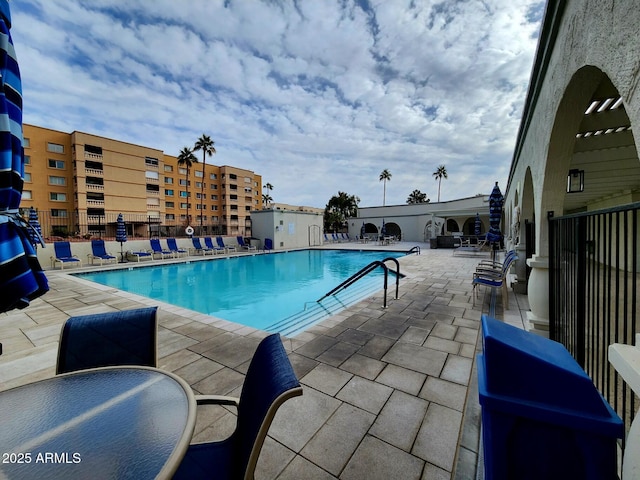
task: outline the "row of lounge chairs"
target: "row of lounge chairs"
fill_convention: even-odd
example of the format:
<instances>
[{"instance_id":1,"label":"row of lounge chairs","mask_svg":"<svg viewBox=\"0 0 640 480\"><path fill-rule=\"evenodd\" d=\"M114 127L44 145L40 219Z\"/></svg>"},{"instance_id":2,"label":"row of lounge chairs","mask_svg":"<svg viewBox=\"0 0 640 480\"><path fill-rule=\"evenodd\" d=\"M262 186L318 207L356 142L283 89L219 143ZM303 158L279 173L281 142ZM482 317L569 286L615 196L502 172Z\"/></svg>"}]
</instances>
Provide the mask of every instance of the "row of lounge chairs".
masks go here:
<instances>
[{"instance_id":1,"label":"row of lounge chairs","mask_svg":"<svg viewBox=\"0 0 640 480\"><path fill-rule=\"evenodd\" d=\"M193 248L185 249L178 246L175 238L166 238L166 248L161 245L160 239L150 239L150 250L132 251L126 251L127 260L140 262L145 259L155 259L176 258L184 256L214 254L235 252L239 250L253 251L257 250L256 246L246 243L241 235L236 238L237 246L225 244L223 238L218 236L214 245L212 237L204 237L204 247L199 237L192 237ZM52 268L60 264L61 269L71 265L82 267L82 260L71 252L71 243L67 241L54 242L54 251L55 255L51 257ZM105 242L101 239L92 239L91 243L92 253L88 254L88 263L93 265L97 262L101 265L111 263L117 263L118 257L106 251Z\"/></svg>"},{"instance_id":2,"label":"row of lounge chairs","mask_svg":"<svg viewBox=\"0 0 640 480\"><path fill-rule=\"evenodd\" d=\"M324 234L324 243L335 243L350 242L358 240L353 238L347 233L338 233Z\"/></svg>"}]
</instances>

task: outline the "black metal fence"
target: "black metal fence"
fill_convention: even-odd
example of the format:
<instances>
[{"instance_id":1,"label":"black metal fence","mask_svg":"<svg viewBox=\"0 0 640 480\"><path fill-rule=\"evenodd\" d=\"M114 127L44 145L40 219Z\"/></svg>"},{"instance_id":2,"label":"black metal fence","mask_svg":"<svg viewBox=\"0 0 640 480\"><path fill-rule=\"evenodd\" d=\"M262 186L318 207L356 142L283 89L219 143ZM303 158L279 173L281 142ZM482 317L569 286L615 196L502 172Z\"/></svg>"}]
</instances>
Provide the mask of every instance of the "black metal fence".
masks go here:
<instances>
[{"instance_id":1,"label":"black metal fence","mask_svg":"<svg viewBox=\"0 0 640 480\"><path fill-rule=\"evenodd\" d=\"M549 280L550 338L563 344L592 379L595 385L624 421L627 434L639 400L608 362L608 346L613 343L636 344L635 336L638 331L638 263L640 259L638 248L640 202L629 205L602 210L558 217L549 214L549 253L550 257Z\"/></svg>"},{"instance_id":2,"label":"black metal fence","mask_svg":"<svg viewBox=\"0 0 640 480\"><path fill-rule=\"evenodd\" d=\"M85 240L91 238L115 239L118 214L108 214L93 215L89 212L73 212L64 217L50 211L38 211L38 218L45 241L58 239L73 240ZM128 237L144 239L154 237L183 237L188 235L185 230L189 225L183 220L179 220L167 215L150 216L146 215L123 213ZM193 217L190 225L194 230L194 235L202 236L207 235L221 235L234 234L246 236L251 236L251 220L231 220L230 224L223 222L204 222L201 226L199 219ZM28 211L23 215L28 219Z\"/></svg>"}]
</instances>

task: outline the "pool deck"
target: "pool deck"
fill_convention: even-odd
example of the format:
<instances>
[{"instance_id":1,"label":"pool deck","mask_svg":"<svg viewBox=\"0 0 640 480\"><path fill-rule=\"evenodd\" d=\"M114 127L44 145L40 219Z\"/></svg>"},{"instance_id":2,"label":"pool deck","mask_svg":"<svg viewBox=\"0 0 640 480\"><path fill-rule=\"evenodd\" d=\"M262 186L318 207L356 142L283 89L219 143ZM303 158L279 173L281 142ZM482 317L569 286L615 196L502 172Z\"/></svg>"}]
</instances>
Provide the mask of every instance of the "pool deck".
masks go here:
<instances>
[{"instance_id":1,"label":"pool deck","mask_svg":"<svg viewBox=\"0 0 640 480\"><path fill-rule=\"evenodd\" d=\"M304 391L303 396L287 401L277 413L259 459L256 474L257 479L469 479L482 478L482 462L479 453L480 414L474 360L480 344L480 314L489 312L492 290L482 290L474 308L470 277L482 256L455 256L447 249L430 250L426 244L400 243L382 247L374 244L339 243L324 248L406 250L419 244L423 254L402 257L399 299L390 298L388 308L383 309L381 293L363 301L292 338L282 338ZM159 366L184 378L197 393L238 396L253 352L265 332L81 280L56 270L47 270L51 291L23 310L0 314L0 339L5 351L0 357L0 391L54 375L60 327L69 316L159 305ZM234 429L235 417L231 409L211 406L199 408L194 442L223 438ZM523 329L527 299L510 291L508 309L503 311L499 292L495 305L497 318Z\"/></svg>"}]
</instances>

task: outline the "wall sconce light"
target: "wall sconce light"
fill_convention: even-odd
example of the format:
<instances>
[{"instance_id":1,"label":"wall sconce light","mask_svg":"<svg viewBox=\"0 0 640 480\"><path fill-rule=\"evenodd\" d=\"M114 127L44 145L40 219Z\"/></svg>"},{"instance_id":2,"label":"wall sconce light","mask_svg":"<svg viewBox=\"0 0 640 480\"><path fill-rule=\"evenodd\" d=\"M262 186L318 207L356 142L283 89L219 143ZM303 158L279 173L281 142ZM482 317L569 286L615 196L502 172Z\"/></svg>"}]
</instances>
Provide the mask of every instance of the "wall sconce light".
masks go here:
<instances>
[{"instance_id":1,"label":"wall sconce light","mask_svg":"<svg viewBox=\"0 0 640 480\"><path fill-rule=\"evenodd\" d=\"M571 169L568 174L567 179L567 193L576 193L584 191L584 170L575 169Z\"/></svg>"}]
</instances>

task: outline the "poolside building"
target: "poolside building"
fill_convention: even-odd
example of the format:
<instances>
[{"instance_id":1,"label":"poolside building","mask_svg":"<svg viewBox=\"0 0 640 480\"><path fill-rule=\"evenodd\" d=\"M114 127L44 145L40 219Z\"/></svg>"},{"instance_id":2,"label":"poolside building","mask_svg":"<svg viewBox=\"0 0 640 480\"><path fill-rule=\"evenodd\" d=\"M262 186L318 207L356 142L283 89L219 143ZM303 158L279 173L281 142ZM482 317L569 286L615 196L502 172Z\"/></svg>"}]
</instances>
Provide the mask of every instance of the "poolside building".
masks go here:
<instances>
[{"instance_id":1,"label":"poolside building","mask_svg":"<svg viewBox=\"0 0 640 480\"><path fill-rule=\"evenodd\" d=\"M218 166L207 163L203 179L202 163L194 163L187 174L187 169L178 163L177 157L166 154L161 150L77 131L69 133L24 124L25 150L25 184L20 209L25 211L32 207L38 211L45 237L89 236L94 235L111 236L115 235L115 223L118 213L124 214L130 236L169 235L183 234L185 226L190 225L202 234L251 235L250 211L262 208L262 177L252 171L233 166Z\"/></svg>"}]
</instances>

